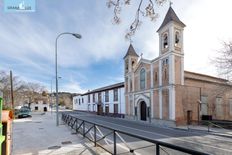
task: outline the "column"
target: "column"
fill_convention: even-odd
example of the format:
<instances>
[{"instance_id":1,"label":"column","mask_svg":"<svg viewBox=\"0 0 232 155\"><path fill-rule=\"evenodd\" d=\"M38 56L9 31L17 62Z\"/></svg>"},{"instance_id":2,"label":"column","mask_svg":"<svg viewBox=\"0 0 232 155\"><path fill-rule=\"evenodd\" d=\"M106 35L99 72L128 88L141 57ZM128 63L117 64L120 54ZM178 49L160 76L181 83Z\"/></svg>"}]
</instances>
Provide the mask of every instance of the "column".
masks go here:
<instances>
[{"instance_id":1,"label":"column","mask_svg":"<svg viewBox=\"0 0 232 155\"><path fill-rule=\"evenodd\" d=\"M175 87L173 86L172 85L169 89L169 119L171 120L175 120Z\"/></svg>"},{"instance_id":2,"label":"column","mask_svg":"<svg viewBox=\"0 0 232 155\"><path fill-rule=\"evenodd\" d=\"M162 89L159 89L159 118L162 119Z\"/></svg>"},{"instance_id":3,"label":"column","mask_svg":"<svg viewBox=\"0 0 232 155\"><path fill-rule=\"evenodd\" d=\"M173 54L169 55L169 84L175 84L175 58Z\"/></svg>"},{"instance_id":4,"label":"column","mask_svg":"<svg viewBox=\"0 0 232 155\"><path fill-rule=\"evenodd\" d=\"M181 85L184 85L184 57L182 55L181 60Z\"/></svg>"}]
</instances>

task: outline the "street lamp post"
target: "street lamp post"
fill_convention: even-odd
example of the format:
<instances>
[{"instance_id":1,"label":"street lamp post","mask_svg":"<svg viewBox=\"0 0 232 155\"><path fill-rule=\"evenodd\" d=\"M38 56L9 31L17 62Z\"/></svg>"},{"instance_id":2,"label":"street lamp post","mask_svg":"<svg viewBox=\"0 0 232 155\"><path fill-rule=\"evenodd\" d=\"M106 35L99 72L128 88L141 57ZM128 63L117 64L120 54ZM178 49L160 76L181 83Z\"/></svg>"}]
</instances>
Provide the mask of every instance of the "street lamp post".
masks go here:
<instances>
[{"instance_id":1,"label":"street lamp post","mask_svg":"<svg viewBox=\"0 0 232 155\"><path fill-rule=\"evenodd\" d=\"M52 108L53 106L52 107L53 101L52 103L53 99L53 96L52 89L53 91L52 86L53 80L51 78L51 88L50 99L50 103L51 113L52 115Z\"/></svg>"},{"instance_id":2,"label":"street lamp post","mask_svg":"<svg viewBox=\"0 0 232 155\"><path fill-rule=\"evenodd\" d=\"M59 124L59 121L58 110L59 112L58 107L58 100L59 102L58 93L58 78L57 69L58 71L57 66L57 43L60 36L67 34L72 35L77 38L80 39L81 39L81 35L79 34L67 32L63 32L65 33L61 33L56 37L55 46L55 68L56 84L56 126L60 125Z\"/></svg>"}]
</instances>

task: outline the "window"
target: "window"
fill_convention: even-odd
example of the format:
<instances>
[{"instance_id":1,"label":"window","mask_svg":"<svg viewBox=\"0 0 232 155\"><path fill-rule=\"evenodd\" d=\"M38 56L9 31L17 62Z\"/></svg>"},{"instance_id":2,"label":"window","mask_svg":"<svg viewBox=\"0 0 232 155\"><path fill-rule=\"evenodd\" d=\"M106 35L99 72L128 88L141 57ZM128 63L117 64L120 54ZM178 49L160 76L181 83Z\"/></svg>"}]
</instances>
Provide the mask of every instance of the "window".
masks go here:
<instances>
[{"instance_id":1,"label":"window","mask_svg":"<svg viewBox=\"0 0 232 155\"><path fill-rule=\"evenodd\" d=\"M109 114L109 104L105 104L105 113L108 114Z\"/></svg>"},{"instance_id":2,"label":"window","mask_svg":"<svg viewBox=\"0 0 232 155\"><path fill-rule=\"evenodd\" d=\"M101 92L99 92L98 95L98 102L101 103L102 102L101 97Z\"/></svg>"},{"instance_id":3,"label":"window","mask_svg":"<svg viewBox=\"0 0 232 155\"><path fill-rule=\"evenodd\" d=\"M95 104L93 104L92 107L93 107L93 111L96 111L95 106Z\"/></svg>"},{"instance_id":4,"label":"window","mask_svg":"<svg viewBox=\"0 0 232 155\"><path fill-rule=\"evenodd\" d=\"M143 67L140 72L140 89L145 89L145 70Z\"/></svg>"},{"instance_id":5,"label":"window","mask_svg":"<svg viewBox=\"0 0 232 155\"><path fill-rule=\"evenodd\" d=\"M168 63L168 59L166 59L166 66Z\"/></svg>"},{"instance_id":6,"label":"window","mask_svg":"<svg viewBox=\"0 0 232 155\"><path fill-rule=\"evenodd\" d=\"M117 114L118 114L118 104L114 104L114 113Z\"/></svg>"},{"instance_id":7,"label":"window","mask_svg":"<svg viewBox=\"0 0 232 155\"><path fill-rule=\"evenodd\" d=\"M128 60L126 60L125 65L125 70L128 71L129 65L128 64Z\"/></svg>"},{"instance_id":8,"label":"window","mask_svg":"<svg viewBox=\"0 0 232 155\"><path fill-rule=\"evenodd\" d=\"M208 98L207 96L201 96L201 103L200 107L201 111L201 115L207 115L208 113L208 100L207 102Z\"/></svg>"},{"instance_id":9,"label":"window","mask_svg":"<svg viewBox=\"0 0 232 155\"><path fill-rule=\"evenodd\" d=\"M118 89L114 89L114 101L118 101Z\"/></svg>"},{"instance_id":10,"label":"window","mask_svg":"<svg viewBox=\"0 0 232 155\"><path fill-rule=\"evenodd\" d=\"M167 57L166 59L163 59L162 64L164 66L168 65L169 61Z\"/></svg>"},{"instance_id":11,"label":"window","mask_svg":"<svg viewBox=\"0 0 232 155\"><path fill-rule=\"evenodd\" d=\"M157 82L158 78L158 74L159 73L155 72L155 82Z\"/></svg>"},{"instance_id":12,"label":"window","mask_svg":"<svg viewBox=\"0 0 232 155\"><path fill-rule=\"evenodd\" d=\"M217 97L216 100L216 116L219 117L223 115L222 102L222 97Z\"/></svg>"},{"instance_id":13,"label":"window","mask_svg":"<svg viewBox=\"0 0 232 155\"><path fill-rule=\"evenodd\" d=\"M130 91L133 91L132 79L131 81L130 79Z\"/></svg>"},{"instance_id":14,"label":"window","mask_svg":"<svg viewBox=\"0 0 232 155\"><path fill-rule=\"evenodd\" d=\"M95 102L95 94L93 94L93 102Z\"/></svg>"},{"instance_id":15,"label":"window","mask_svg":"<svg viewBox=\"0 0 232 155\"><path fill-rule=\"evenodd\" d=\"M39 107L35 106L35 110L38 110L38 108Z\"/></svg>"},{"instance_id":16,"label":"window","mask_svg":"<svg viewBox=\"0 0 232 155\"><path fill-rule=\"evenodd\" d=\"M229 110L230 108L229 112L231 116L232 114L232 98L230 99L229 100L229 108L230 106Z\"/></svg>"},{"instance_id":17,"label":"window","mask_svg":"<svg viewBox=\"0 0 232 155\"><path fill-rule=\"evenodd\" d=\"M79 99L79 106L81 102L80 99L79 97Z\"/></svg>"},{"instance_id":18,"label":"window","mask_svg":"<svg viewBox=\"0 0 232 155\"><path fill-rule=\"evenodd\" d=\"M109 91L107 91L109 90L105 91L105 102L109 102Z\"/></svg>"},{"instance_id":19,"label":"window","mask_svg":"<svg viewBox=\"0 0 232 155\"><path fill-rule=\"evenodd\" d=\"M135 62L133 60L132 63L132 67L133 67Z\"/></svg>"},{"instance_id":20,"label":"window","mask_svg":"<svg viewBox=\"0 0 232 155\"><path fill-rule=\"evenodd\" d=\"M88 103L90 103L90 94L88 94Z\"/></svg>"},{"instance_id":21,"label":"window","mask_svg":"<svg viewBox=\"0 0 232 155\"><path fill-rule=\"evenodd\" d=\"M175 37L175 46L177 46L179 44L180 40L180 33L177 31L176 30Z\"/></svg>"},{"instance_id":22,"label":"window","mask_svg":"<svg viewBox=\"0 0 232 155\"><path fill-rule=\"evenodd\" d=\"M164 79L167 80L167 69L165 67L164 72Z\"/></svg>"},{"instance_id":23,"label":"window","mask_svg":"<svg viewBox=\"0 0 232 155\"><path fill-rule=\"evenodd\" d=\"M84 98L82 98L82 103L84 103Z\"/></svg>"},{"instance_id":24,"label":"window","mask_svg":"<svg viewBox=\"0 0 232 155\"><path fill-rule=\"evenodd\" d=\"M163 36L163 48L168 48L168 36L169 35L165 34Z\"/></svg>"}]
</instances>

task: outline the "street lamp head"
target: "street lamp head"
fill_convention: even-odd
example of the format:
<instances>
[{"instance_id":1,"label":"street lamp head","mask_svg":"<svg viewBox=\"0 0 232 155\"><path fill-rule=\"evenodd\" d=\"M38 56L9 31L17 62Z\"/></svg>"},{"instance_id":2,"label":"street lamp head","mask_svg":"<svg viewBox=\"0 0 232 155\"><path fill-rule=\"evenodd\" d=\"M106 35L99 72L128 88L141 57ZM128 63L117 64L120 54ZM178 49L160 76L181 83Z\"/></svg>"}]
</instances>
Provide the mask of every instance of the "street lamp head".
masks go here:
<instances>
[{"instance_id":1,"label":"street lamp head","mask_svg":"<svg viewBox=\"0 0 232 155\"><path fill-rule=\"evenodd\" d=\"M72 35L77 38L80 39L83 37L79 34L73 33Z\"/></svg>"}]
</instances>

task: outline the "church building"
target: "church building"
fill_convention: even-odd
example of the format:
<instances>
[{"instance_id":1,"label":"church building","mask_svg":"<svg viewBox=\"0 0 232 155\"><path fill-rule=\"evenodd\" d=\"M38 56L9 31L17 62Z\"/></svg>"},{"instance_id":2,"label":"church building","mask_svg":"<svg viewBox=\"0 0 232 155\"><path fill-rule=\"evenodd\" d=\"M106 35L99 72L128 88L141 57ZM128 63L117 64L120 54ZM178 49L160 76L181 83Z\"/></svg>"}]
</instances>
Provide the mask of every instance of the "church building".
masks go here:
<instances>
[{"instance_id":1,"label":"church building","mask_svg":"<svg viewBox=\"0 0 232 155\"><path fill-rule=\"evenodd\" d=\"M161 25L157 31L159 38L159 56L151 60L148 60L138 56L138 55L131 43L124 58L125 69L124 76L126 115L127 118L150 123L172 125L178 125L185 124L189 121L199 121L203 119L232 120L232 88L228 81L223 79L202 74L190 72L184 70L184 58L183 37L185 25L178 17L170 5L170 7Z\"/></svg>"}]
</instances>

